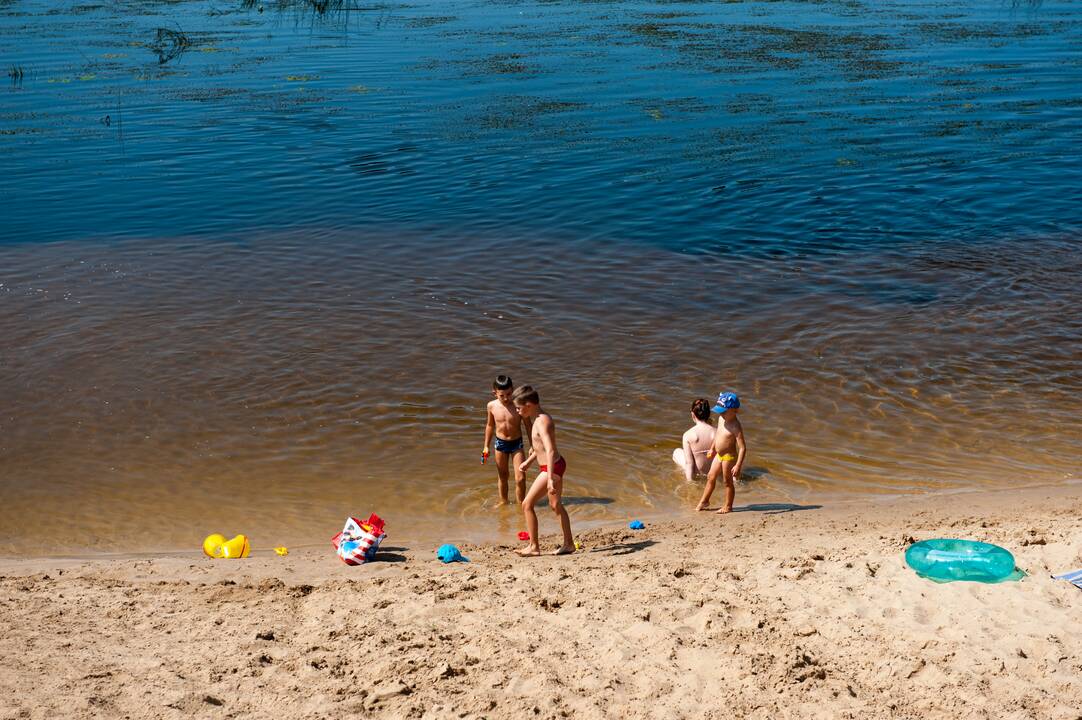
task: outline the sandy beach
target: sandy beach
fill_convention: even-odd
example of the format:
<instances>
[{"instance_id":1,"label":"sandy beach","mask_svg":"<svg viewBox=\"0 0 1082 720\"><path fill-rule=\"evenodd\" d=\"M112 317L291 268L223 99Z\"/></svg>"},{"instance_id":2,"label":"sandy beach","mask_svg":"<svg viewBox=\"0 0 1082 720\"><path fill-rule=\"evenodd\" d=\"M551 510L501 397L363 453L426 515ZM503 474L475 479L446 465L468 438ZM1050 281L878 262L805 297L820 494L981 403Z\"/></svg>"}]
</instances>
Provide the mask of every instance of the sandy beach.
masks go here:
<instances>
[{"instance_id":1,"label":"sandy beach","mask_svg":"<svg viewBox=\"0 0 1082 720\"><path fill-rule=\"evenodd\" d=\"M406 547L389 537L376 563L347 568L327 546L296 548L284 559L261 547L249 560L213 561L194 552L182 557L2 560L0 571L0 718L181 717L647 718L843 718L896 717L1079 718L1082 693L1082 591L1049 575L1082 566L1082 494L1077 486L901 498L878 503L829 506L753 506L727 517L692 513L637 531L611 527L580 535L584 550L572 557L517 559L507 546L462 547L471 563L442 565L430 547ZM1026 576L1018 582L937 584L917 577L904 563L903 551L911 541L944 536L990 541L1010 548ZM551 516L542 513L542 532L554 529Z\"/></svg>"}]
</instances>

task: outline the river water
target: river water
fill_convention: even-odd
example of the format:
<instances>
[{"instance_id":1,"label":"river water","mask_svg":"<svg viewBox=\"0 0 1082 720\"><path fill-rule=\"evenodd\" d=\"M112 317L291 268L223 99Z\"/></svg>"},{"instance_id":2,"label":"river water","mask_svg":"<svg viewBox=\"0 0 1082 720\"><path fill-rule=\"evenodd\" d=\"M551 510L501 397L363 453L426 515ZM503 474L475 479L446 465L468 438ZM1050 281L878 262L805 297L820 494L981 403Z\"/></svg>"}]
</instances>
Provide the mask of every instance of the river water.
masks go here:
<instances>
[{"instance_id":1,"label":"river water","mask_svg":"<svg viewBox=\"0 0 1082 720\"><path fill-rule=\"evenodd\" d=\"M480 2L346 3L306 1L65 4L0 1L0 60L9 78L0 95L0 397L0 553L56 554L194 549L209 532L249 533L256 548L326 542L348 514L380 513L397 541L512 539L522 522L514 509L496 508L495 469L478 464L491 379L501 372L539 388L569 463L566 492L575 526L685 512L698 498L670 461L694 398L737 391L751 452L736 503L814 505L886 496L1077 481L1082 451L1082 157L1082 11L1071 2Z\"/></svg>"}]
</instances>

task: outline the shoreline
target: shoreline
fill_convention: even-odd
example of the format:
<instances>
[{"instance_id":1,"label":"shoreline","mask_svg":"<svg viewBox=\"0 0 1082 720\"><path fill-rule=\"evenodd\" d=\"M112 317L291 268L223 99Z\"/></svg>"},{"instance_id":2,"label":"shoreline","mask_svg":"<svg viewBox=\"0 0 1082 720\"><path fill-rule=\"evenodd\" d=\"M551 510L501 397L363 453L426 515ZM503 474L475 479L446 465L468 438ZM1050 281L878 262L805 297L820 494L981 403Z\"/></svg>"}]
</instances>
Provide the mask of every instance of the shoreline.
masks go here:
<instances>
[{"instance_id":1,"label":"shoreline","mask_svg":"<svg viewBox=\"0 0 1082 720\"><path fill-rule=\"evenodd\" d=\"M737 489L736 513L749 512L740 508L761 505L776 505L813 506L817 509L839 510L861 506L871 509L894 503L917 502L947 497L977 497L989 495L1039 492L1045 490L1076 490L1082 495L1082 479L1071 477L1058 482L1041 482L1006 488L971 487L938 489L906 493L821 493L817 500L798 498L741 500L749 494L748 489ZM52 554L22 554L0 553L0 571L7 562L66 561L79 562L172 559L206 559L201 550L202 537L194 538L192 548L153 548L123 552L102 551L81 553L67 552ZM676 517L670 509L660 509L649 511L640 509L637 514L629 511L625 520L589 520L582 531L571 514L576 535L623 528L633 518L643 519L657 526L683 522L698 516L690 510ZM437 533L401 537L394 533L392 517L389 539L390 544L433 544L433 549L446 541L465 547L506 546L505 540L446 537L436 540ZM330 547L330 539L337 530L326 531L326 539L288 545L291 553L295 550L315 550ZM513 503L506 508L486 507L478 512L505 512L523 528L521 510ZM273 544L254 544L251 559L274 558ZM547 506L543 500L536 506L542 532L549 519ZM716 505L723 488L719 487L713 499ZM703 481L697 480L694 485L701 488Z\"/></svg>"},{"instance_id":2,"label":"shoreline","mask_svg":"<svg viewBox=\"0 0 1082 720\"><path fill-rule=\"evenodd\" d=\"M1077 718L1077 698L1082 695L1082 652L1069 634L1082 618L1081 591L1048 575L1082 567L1082 491L1065 486L904 499L858 507L836 505L797 511L744 511L720 518L710 512L648 526L642 531L608 527L579 533L585 551L566 557L516 558L507 544L462 545L470 563L442 565L429 547L406 547L389 538L374 564L345 567L327 546L235 562L180 556L118 559L0 559L0 717L182 717L466 717L830 717L929 716ZM917 577L902 560L908 542L944 536L996 542L1011 551L1027 575L1018 582L937 584ZM556 529L551 519L542 515L542 531ZM541 540L547 550L557 539L550 533Z\"/></svg>"}]
</instances>

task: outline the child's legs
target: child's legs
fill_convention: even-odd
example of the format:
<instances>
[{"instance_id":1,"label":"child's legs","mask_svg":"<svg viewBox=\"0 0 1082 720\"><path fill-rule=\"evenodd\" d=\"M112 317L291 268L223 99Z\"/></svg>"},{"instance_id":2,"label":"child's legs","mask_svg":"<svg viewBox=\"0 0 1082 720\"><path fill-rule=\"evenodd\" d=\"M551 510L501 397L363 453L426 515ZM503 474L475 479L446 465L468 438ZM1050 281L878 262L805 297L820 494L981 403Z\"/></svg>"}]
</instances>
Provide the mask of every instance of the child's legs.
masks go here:
<instances>
[{"instance_id":1,"label":"child's legs","mask_svg":"<svg viewBox=\"0 0 1082 720\"><path fill-rule=\"evenodd\" d=\"M733 469L736 463L732 461L725 461L722 468L722 472L725 484L725 502L723 507L723 511L731 511L735 498L735 489L733 475Z\"/></svg>"},{"instance_id":2,"label":"child's legs","mask_svg":"<svg viewBox=\"0 0 1082 720\"><path fill-rule=\"evenodd\" d=\"M570 525L570 521L568 513L562 503L562 491L563 477L558 475L553 475L553 490L548 493L550 507L556 513L560 520L563 537L563 548L570 549L574 547L574 543Z\"/></svg>"},{"instance_id":3,"label":"child's legs","mask_svg":"<svg viewBox=\"0 0 1082 720\"><path fill-rule=\"evenodd\" d=\"M500 500L504 503L508 502L508 489L509 467L509 462L512 456L506 453L496 450L495 457L498 474L498 488Z\"/></svg>"},{"instance_id":4,"label":"child's legs","mask_svg":"<svg viewBox=\"0 0 1082 720\"><path fill-rule=\"evenodd\" d=\"M702 497L698 505L699 510L704 509L709 503L712 494L716 486L717 477L721 473L723 464L719 456L714 456L713 460L707 475L706 483Z\"/></svg>"},{"instance_id":5,"label":"child's legs","mask_svg":"<svg viewBox=\"0 0 1082 720\"><path fill-rule=\"evenodd\" d=\"M522 506L530 538L531 547L538 548L538 522L534 506L538 501L547 491L548 477L548 473L543 472L538 475L522 503Z\"/></svg>"},{"instance_id":6,"label":"child's legs","mask_svg":"<svg viewBox=\"0 0 1082 720\"><path fill-rule=\"evenodd\" d=\"M521 504L525 498L526 492L526 472L520 469L521 464L525 462L526 456L524 450L520 449L513 454L511 459L513 464L516 486L516 496L517 502Z\"/></svg>"}]
</instances>

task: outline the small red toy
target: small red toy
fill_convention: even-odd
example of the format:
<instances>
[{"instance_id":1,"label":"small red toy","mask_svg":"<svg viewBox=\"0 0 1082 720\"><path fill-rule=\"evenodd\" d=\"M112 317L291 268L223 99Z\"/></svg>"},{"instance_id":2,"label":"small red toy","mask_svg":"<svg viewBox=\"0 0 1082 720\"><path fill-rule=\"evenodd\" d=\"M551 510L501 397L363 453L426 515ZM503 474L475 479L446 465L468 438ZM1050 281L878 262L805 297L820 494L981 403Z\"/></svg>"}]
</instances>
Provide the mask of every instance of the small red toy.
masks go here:
<instances>
[{"instance_id":1,"label":"small red toy","mask_svg":"<svg viewBox=\"0 0 1082 720\"><path fill-rule=\"evenodd\" d=\"M523 541L527 541L531 538L530 537L529 533L525 531L520 531L518 534L518 539Z\"/></svg>"}]
</instances>

